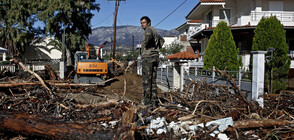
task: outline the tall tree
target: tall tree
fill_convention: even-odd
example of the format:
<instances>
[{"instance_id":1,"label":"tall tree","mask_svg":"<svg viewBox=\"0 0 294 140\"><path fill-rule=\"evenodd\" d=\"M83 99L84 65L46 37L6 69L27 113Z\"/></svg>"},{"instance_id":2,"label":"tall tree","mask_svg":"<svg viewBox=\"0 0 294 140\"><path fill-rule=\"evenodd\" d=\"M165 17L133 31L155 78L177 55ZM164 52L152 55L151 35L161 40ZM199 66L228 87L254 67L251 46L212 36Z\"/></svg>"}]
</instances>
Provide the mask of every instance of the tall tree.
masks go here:
<instances>
[{"instance_id":1,"label":"tall tree","mask_svg":"<svg viewBox=\"0 0 294 140\"><path fill-rule=\"evenodd\" d=\"M1 35L0 41L0 45L8 49L9 53L9 54L17 56L19 56L21 52L24 52L24 48L29 45L32 40L34 36L34 33L32 32L33 28L32 26L36 19L34 15L36 12L36 8L37 4L32 1L26 0L1 0L0 5L0 37Z\"/></svg>"},{"instance_id":2,"label":"tall tree","mask_svg":"<svg viewBox=\"0 0 294 140\"><path fill-rule=\"evenodd\" d=\"M175 53L180 52L181 50L184 46L176 42L172 42L172 43L160 49L160 53L165 56L167 55L171 55Z\"/></svg>"},{"instance_id":3,"label":"tall tree","mask_svg":"<svg viewBox=\"0 0 294 140\"><path fill-rule=\"evenodd\" d=\"M91 31L90 21L93 16L92 11L95 10L99 10L99 4L95 4L95 0L61 0L63 1L57 0L49 0L40 2L40 7L42 7L38 14L39 19L44 22L45 26L45 30L46 34L49 34L62 43L62 35L64 31L65 33L66 42L67 50L67 55L71 55L68 51L75 51L83 47ZM71 65L71 61L67 60L67 66ZM68 59L71 56L67 56Z\"/></svg>"},{"instance_id":4,"label":"tall tree","mask_svg":"<svg viewBox=\"0 0 294 140\"><path fill-rule=\"evenodd\" d=\"M274 48L273 58L271 58L271 61L266 63L265 68L265 84L267 85L269 91L271 89L273 90L269 92L274 92L281 89L285 89L287 86L286 79L289 71L290 65L290 59L287 54L288 48L288 46L286 42L286 36L285 31L282 24L281 23L275 16L267 18L263 17L258 24L256 29L255 30L255 35L253 39L253 43L252 50L256 51L258 50L262 50L266 51L270 48ZM272 85L270 81L270 80L272 79L273 80Z\"/></svg>"},{"instance_id":5,"label":"tall tree","mask_svg":"<svg viewBox=\"0 0 294 140\"><path fill-rule=\"evenodd\" d=\"M220 22L213 31L213 34L212 34L206 49L205 51L204 60L204 69L212 68L214 65L217 69L224 70L224 69L231 70L238 70L239 66L243 65L242 64L242 61L240 57L238 57L239 49L237 48L233 39L233 36L226 22Z\"/></svg>"}]
</instances>

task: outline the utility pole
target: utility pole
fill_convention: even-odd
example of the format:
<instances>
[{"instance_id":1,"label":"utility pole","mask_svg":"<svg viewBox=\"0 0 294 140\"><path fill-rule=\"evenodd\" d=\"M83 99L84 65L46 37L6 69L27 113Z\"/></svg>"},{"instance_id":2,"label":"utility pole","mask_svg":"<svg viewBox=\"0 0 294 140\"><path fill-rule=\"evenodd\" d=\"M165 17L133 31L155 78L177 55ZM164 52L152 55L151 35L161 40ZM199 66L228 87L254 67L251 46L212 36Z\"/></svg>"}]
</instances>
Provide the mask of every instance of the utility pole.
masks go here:
<instances>
[{"instance_id":1,"label":"utility pole","mask_svg":"<svg viewBox=\"0 0 294 140\"><path fill-rule=\"evenodd\" d=\"M115 7L114 22L114 26L113 24L114 28L114 33L113 40L114 38L113 43L113 59L115 59L115 55L116 45L116 30L117 16L118 8L118 4L117 0L115 0ZM114 66L113 64L113 68L114 70Z\"/></svg>"},{"instance_id":2,"label":"utility pole","mask_svg":"<svg viewBox=\"0 0 294 140\"><path fill-rule=\"evenodd\" d=\"M132 35L132 60L134 60L134 35Z\"/></svg>"},{"instance_id":3,"label":"utility pole","mask_svg":"<svg viewBox=\"0 0 294 140\"><path fill-rule=\"evenodd\" d=\"M115 55L116 45L116 31L117 17L118 10L119 4L120 1L125 1L127 0L107 0L110 1L115 1L115 6L114 21L114 26L113 24L114 28L114 32L113 36L114 34L113 39L113 59L115 59ZM115 70L115 67L113 62L113 70Z\"/></svg>"},{"instance_id":4,"label":"utility pole","mask_svg":"<svg viewBox=\"0 0 294 140\"><path fill-rule=\"evenodd\" d=\"M65 47L66 49L65 42L65 27L63 24L63 28L62 41L62 62L60 62L60 77L61 79L65 79L65 73L66 69L65 64L66 66L65 61Z\"/></svg>"},{"instance_id":5,"label":"utility pole","mask_svg":"<svg viewBox=\"0 0 294 140\"><path fill-rule=\"evenodd\" d=\"M110 58L112 54L111 52L113 52L113 40L110 36L111 44L111 45Z\"/></svg>"}]
</instances>

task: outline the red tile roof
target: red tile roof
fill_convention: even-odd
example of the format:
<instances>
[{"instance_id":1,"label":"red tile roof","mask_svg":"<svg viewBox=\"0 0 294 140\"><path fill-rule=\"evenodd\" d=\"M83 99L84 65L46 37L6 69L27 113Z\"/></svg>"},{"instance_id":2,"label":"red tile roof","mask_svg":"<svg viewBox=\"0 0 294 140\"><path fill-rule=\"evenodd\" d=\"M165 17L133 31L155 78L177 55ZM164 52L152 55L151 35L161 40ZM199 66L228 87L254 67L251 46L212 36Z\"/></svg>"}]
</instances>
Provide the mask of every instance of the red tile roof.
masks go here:
<instances>
[{"instance_id":1,"label":"red tile roof","mask_svg":"<svg viewBox=\"0 0 294 140\"><path fill-rule=\"evenodd\" d=\"M185 18L187 19L187 17L191 14L192 14L193 11L202 3L219 3L226 2L226 0L200 0L196 6L191 10Z\"/></svg>"},{"instance_id":2,"label":"red tile roof","mask_svg":"<svg viewBox=\"0 0 294 140\"><path fill-rule=\"evenodd\" d=\"M225 0L200 0L200 2L225 2Z\"/></svg>"},{"instance_id":3,"label":"red tile roof","mask_svg":"<svg viewBox=\"0 0 294 140\"><path fill-rule=\"evenodd\" d=\"M166 56L167 59L187 59L191 60L199 58L199 55L194 54L196 53L192 53L185 51L187 52L179 52L169 56Z\"/></svg>"},{"instance_id":4,"label":"red tile roof","mask_svg":"<svg viewBox=\"0 0 294 140\"><path fill-rule=\"evenodd\" d=\"M187 21L187 23L201 23L203 21L201 20L191 20Z\"/></svg>"},{"instance_id":5,"label":"red tile roof","mask_svg":"<svg viewBox=\"0 0 294 140\"><path fill-rule=\"evenodd\" d=\"M236 29L241 28L247 28L256 27L258 26L244 25L242 26L229 26L229 28L233 29L238 28ZM207 27L209 28L205 28L205 30L213 29L217 27Z\"/></svg>"}]
</instances>

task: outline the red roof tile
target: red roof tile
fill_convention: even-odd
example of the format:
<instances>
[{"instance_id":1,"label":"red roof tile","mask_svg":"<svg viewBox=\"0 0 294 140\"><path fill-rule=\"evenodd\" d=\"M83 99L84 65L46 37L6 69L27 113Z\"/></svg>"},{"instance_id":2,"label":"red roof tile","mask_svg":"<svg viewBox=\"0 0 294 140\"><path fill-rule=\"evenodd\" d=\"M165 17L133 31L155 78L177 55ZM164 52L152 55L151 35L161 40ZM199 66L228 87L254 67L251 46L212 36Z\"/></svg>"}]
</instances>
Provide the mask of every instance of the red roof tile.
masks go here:
<instances>
[{"instance_id":1,"label":"red roof tile","mask_svg":"<svg viewBox=\"0 0 294 140\"><path fill-rule=\"evenodd\" d=\"M225 2L225 0L200 0L200 2Z\"/></svg>"},{"instance_id":2,"label":"red roof tile","mask_svg":"<svg viewBox=\"0 0 294 140\"><path fill-rule=\"evenodd\" d=\"M191 10L185 18L187 18L198 6L202 3L217 3L226 2L226 0L200 0L196 6Z\"/></svg>"},{"instance_id":3,"label":"red roof tile","mask_svg":"<svg viewBox=\"0 0 294 140\"><path fill-rule=\"evenodd\" d=\"M256 27L258 26L245 25L241 26L230 26L228 27L232 29L237 28L245 28ZM217 28L215 27L207 27L209 28L204 28L207 30Z\"/></svg>"},{"instance_id":4,"label":"red roof tile","mask_svg":"<svg viewBox=\"0 0 294 140\"><path fill-rule=\"evenodd\" d=\"M196 53L192 53L185 51L187 52L179 52L169 56L166 56L167 59L190 59L191 60L199 58L199 55L194 54Z\"/></svg>"},{"instance_id":5,"label":"red roof tile","mask_svg":"<svg viewBox=\"0 0 294 140\"><path fill-rule=\"evenodd\" d=\"M201 20L189 20L191 21L187 21L187 23L201 23L203 21Z\"/></svg>"}]
</instances>

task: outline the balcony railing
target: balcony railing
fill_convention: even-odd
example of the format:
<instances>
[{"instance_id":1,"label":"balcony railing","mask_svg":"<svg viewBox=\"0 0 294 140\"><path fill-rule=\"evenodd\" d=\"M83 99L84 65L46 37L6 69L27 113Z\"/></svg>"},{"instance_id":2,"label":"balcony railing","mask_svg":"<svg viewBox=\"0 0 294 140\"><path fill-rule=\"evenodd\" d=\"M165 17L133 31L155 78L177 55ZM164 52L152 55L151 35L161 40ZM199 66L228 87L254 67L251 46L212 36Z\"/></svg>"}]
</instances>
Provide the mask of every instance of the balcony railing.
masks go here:
<instances>
[{"instance_id":1,"label":"balcony railing","mask_svg":"<svg viewBox=\"0 0 294 140\"><path fill-rule=\"evenodd\" d=\"M230 20L208 20L204 21L198 25L192 26L189 28L187 35L187 39L190 40L191 40L193 36L197 34L204 29L210 27L216 27L219 22L224 21L230 23L231 18Z\"/></svg>"},{"instance_id":2,"label":"balcony railing","mask_svg":"<svg viewBox=\"0 0 294 140\"><path fill-rule=\"evenodd\" d=\"M254 21L260 21L262 17L265 17L276 16L278 20L279 19L282 22L294 22L294 12L288 12L272 11L264 11L258 12L252 11L250 17L251 15L251 20Z\"/></svg>"},{"instance_id":3,"label":"balcony railing","mask_svg":"<svg viewBox=\"0 0 294 140\"><path fill-rule=\"evenodd\" d=\"M187 35L187 39L190 40L191 40L192 36L193 36L198 33L202 30L206 28L204 27L208 27L210 25L207 23L202 23L199 25L193 26L189 28Z\"/></svg>"}]
</instances>

